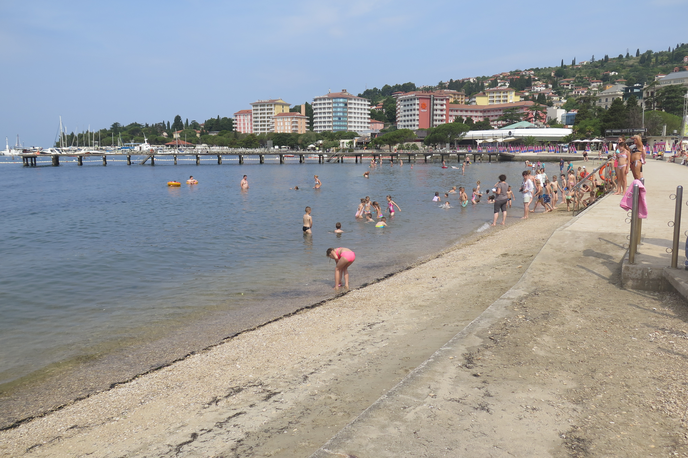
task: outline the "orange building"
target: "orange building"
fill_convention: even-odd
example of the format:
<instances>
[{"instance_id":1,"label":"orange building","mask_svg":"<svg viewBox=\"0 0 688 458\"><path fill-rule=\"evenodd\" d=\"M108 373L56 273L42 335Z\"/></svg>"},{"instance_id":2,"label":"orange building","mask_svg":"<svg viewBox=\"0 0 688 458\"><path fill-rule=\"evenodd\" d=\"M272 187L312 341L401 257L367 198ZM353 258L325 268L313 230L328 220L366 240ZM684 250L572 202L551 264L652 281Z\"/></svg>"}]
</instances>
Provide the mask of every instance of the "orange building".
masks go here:
<instances>
[{"instance_id":1,"label":"orange building","mask_svg":"<svg viewBox=\"0 0 688 458\"><path fill-rule=\"evenodd\" d=\"M307 132L307 117L303 114L296 112L288 112L284 113L279 113L274 116L274 132L279 133L293 133L302 134Z\"/></svg>"}]
</instances>

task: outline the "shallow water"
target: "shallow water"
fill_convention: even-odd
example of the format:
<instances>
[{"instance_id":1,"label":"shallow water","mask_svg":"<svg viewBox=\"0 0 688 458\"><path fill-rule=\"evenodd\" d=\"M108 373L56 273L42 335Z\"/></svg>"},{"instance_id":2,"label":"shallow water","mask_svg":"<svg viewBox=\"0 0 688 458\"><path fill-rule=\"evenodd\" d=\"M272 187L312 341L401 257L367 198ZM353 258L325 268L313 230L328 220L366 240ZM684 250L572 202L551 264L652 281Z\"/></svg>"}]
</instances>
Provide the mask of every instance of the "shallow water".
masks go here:
<instances>
[{"instance_id":1,"label":"shallow water","mask_svg":"<svg viewBox=\"0 0 688 458\"><path fill-rule=\"evenodd\" d=\"M0 258L0 391L23 380L42 376L58 363L99 359L119 350L176 339L192 351L283 314L332 296L334 264L325 257L326 248L344 246L356 251L356 261L350 269L351 286L355 288L448 247L472 233L490 230L483 225L492 218L492 205L486 203L460 208L457 194L449 195L453 208L444 211L431 201L435 191L445 192L452 186L467 186L468 194L478 179L487 190L503 172L517 191L522 164L518 163L473 164L462 177L461 170L420 163L369 168L368 164L298 164L298 158L283 165L267 160L265 164L204 160L200 167L189 161L156 160L156 166L127 166L125 161L109 159L107 168L96 158L80 167L63 159L61 167L25 168L9 159L0 160L0 179L5 188L0 211ZM390 193L401 208L382 230L353 217L360 199L367 195L383 204ZM301 229L304 207L313 207L313 235L304 237ZM185 181L191 174L201 182L197 186L166 187L167 180ZM250 190L242 192L238 185L243 174L248 175ZM159 343L157 360L165 361L166 344ZM517 197L511 217L516 218L523 212ZM318 174L324 187L313 190L313 175ZM334 235L334 223L341 221L345 234ZM369 180L361 175L370 169Z\"/></svg>"}]
</instances>

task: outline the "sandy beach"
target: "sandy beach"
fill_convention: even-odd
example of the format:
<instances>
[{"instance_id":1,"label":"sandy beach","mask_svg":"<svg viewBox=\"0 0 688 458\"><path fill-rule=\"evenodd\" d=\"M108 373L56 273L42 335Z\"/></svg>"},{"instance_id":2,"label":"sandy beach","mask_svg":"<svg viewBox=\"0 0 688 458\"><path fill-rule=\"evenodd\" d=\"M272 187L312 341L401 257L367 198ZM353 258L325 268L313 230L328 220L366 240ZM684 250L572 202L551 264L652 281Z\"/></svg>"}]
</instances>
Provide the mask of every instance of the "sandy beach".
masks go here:
<instances>
[{"instance_id":1,"label":"sandy beach","mask_svg":"<svg viewBox=\"0 0 688 458\"><path fill-rule=\"evenodd\" d=\"M589 246L568 245L566 228L576 222L568 212L554 212L496 228L433 259L309 309L268 324L184 360L0 433L0 453L4 456L212 456L233 457L256 456L397 456L404 450L425 450L423 456L646 456L686 456L685 416L688 393L682 380L688 366L688 332L685 300L670 293L641 293L620 289L617 273L625 236L591 234ZM407 399L408 406L387 406L378 399L399 388L417 367L438 354L450 364L451 375L427 371L428 380L416 385L423 393L395 395L394 400ZM497 318L446 354L445 345L508 292L515 297ZM392 417L373 432L349 423L377 409ZM521 444L531 455L513 455L505 444ZM339 431L352 431L349 442L340 438L328 443Z\"/></svg>"},{"instance_id":2,"label":"sandy beach","mask_svg":"<svg viewBox=\"0 0 688 458\"><path fill-rule=\"evenodd\" d=\"M434 259L310 309L259 328L185 360L1 433L0 451L7 456L83 456L126 456L191 454L208 456L225 453L238 456L256 455L307 456L451 338L516 283L553 230L571 218L563 213L533 219L490 231L473 242L444 253ZM520 240L516 248L511 240Z\"/></svg>"}]
</instances>

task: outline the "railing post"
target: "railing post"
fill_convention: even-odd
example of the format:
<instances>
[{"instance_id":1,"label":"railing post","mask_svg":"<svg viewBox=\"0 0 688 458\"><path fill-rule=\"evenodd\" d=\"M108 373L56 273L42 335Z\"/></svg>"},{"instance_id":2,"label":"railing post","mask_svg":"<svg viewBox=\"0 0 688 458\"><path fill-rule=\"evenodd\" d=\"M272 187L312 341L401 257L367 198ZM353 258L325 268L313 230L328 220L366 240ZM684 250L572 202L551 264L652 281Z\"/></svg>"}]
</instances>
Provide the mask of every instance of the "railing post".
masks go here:
<instances>
[{"instance_id":1,"label":"railing post","mask_svg":"<svg viewBox=\"0 0 688 458\"><path fill-rule=\"evenodd\" d=\"M631 224L629 248L629 264L635 264L635 256L637 252L637 247L639 239L639 220L638 216L639 198L639 188L638 184L633 184L633 198L632 205Z\"/></svg>"},{"instance_id":2,"label":"railing post","mask_svg":"<svg viewBox=\"0 0 688 458\"><path fill-rule=\"evenodd\" d=\"M672 247L671 268L677 268L679 245L680 232L681 220L683 193L683 188L679 185L676 190L675 208L674 225L673 243Z\"/></svg>"}]
</instances>

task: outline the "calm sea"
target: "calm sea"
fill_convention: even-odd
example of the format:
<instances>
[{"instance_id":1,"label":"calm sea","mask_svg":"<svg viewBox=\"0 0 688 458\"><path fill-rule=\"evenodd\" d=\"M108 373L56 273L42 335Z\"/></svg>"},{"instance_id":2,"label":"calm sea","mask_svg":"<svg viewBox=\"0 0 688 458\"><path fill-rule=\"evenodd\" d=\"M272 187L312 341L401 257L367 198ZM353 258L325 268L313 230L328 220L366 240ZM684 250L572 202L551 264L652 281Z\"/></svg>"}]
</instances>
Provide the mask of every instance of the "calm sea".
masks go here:
<instances>
[{"instance_id":1,"label":"calm sea","mask_svg":"<svg viewBox=\"0 0 688 458\"><path fill-rule=\"evenodd\" d=\"M516 190L520 184L521 163L479 163L468 167L463 177L460 169L442 169L438 163L370 166L366 163L299 164L297 158L281 165L276 162L239 164L226 158L221 166L212 158L200 163L156 159L156 166L127 165L110 157L106 168L97 158L80 166L63 158L61 166L21 167L21 160L0 159L0 180L4 190L0 210L0 393L7 394L33 380L69 379L69 373L101 365L93 377L93 386L130 377L304 306L332 297L334 263L325 258L326 248L344 246L356 251L356 261L350 270L352 288L360 286L446 248L484 227L492 216L492 205L485 203L461 209L456 193L449 196L454 209L444 210L431 201L435 191L443 193L453 186L466 186L469 192L479 179L484 190L491 187L504 172ZM353 218L360 198L367 196L383 204L390 193L401 208L383 230ZM312 206L313 236L303 236L301 225L305 206ZM195 186L167 187L167 180L185 181L191 174L201 182ZM242 175L247 174L251 189L243 193L238 185ZM517 197L510 219L519 217L523 209ZM321 190L313 190L313 176L318 174L323 183ZM345 233L334 235L335 222L341 222ZM75 378L71 389L84 393ZM361 175L370 169L370 179Z\"/></svg>"}]
</instances>

